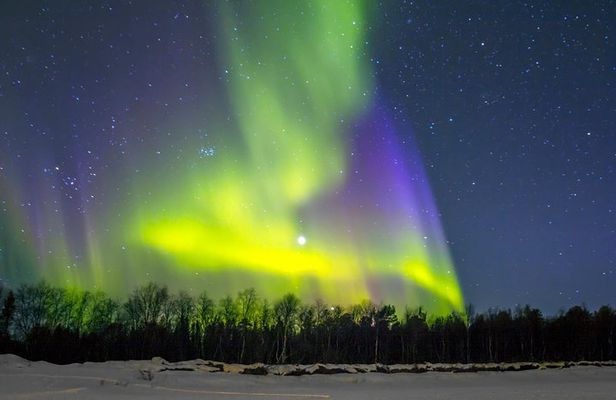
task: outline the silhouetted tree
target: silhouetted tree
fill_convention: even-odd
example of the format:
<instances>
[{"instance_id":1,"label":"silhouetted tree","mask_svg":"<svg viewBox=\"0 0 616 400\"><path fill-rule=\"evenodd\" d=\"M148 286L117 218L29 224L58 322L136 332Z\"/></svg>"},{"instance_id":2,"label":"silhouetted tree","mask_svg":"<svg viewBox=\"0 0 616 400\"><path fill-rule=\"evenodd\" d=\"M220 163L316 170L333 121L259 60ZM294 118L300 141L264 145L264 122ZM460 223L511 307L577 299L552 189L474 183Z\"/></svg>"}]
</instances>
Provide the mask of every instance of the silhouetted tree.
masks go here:
<instances>
[{"instance_id":1,"label":"silhouetted tree","mask_svg":"<svg viewBox=\"0 0 616 400\"><path fill-rule=\"evenodd\" d=\"M276 359L278 363L282 363L286 361L287 357L287 346L289 334L294 333L295 325L297 321L297 316L300 303L299 299L294 294L288 293L280 301L275 304L274 311L275 318L282 333L282 344L278 350Z\"/></svg>"},{"instance_id":2,"label":"silhouetted tree","mask_svg":"<svg viewBox=\"0 0 616 400\"><path fill-rule=\"evenodd\" d=\"M196 310L196 326L199 332L198 346L199 350L199 357L207 358L208 355L214 358L209 352L208 344L212 341L212 333L215 320L215 308L213 300L208 297L207 293L203 292L197 299Z\"/></svg>"},{"instance_id":3,"label":"silhouetted tree","mask_svg":"<svg viewBox=\"0 0 616 400\"><path fill-rule=\"evenodd\" d=\"M466 355L466 364L471 362L471 329L474 322L475 316L475 310L473 304L468 304L465 309L466 335L466 341L465 345Z\"/></svg>"},{"instance_id":4,"label":"silhouetted tree","mask_svg":"<svg viewBox=\"0 0 616 400\"><path fill-rule=\"evenodd\" d=\"M237 305L239 324L241 335L241 349L239 357L239 362L242 363L244 359L247 332L254 327L258 299L254 288L250 288L238 293L237 301Z\"/></svg>"},{"instance_id":5,"label":"silhouetted tree","mask_svg":"<svg viewBox=\"0 0 616 400\"><path fill-rule=\"evenodd\" d=\"M96 292L88 297L89 299L88 305L85 314L83 325L86 332L101 333L118 320L118 314L120 310L120 305L114 300L109 298L102 292Z\"/></svg>"},{"instance_id":6,"label":"silhouetted tree","mask_svg":"<svg viewBox=\"0 0 616 400\"><path fill-rule=\"evenodd\" d=\"M616 354L614 352L614 342L616 338L616 313L609 306L603 306L595 313L594 317L596 325L598 348L598 353L596 356L601 360L607 360L616 358Z\"/></svg>"},{"instance_id":7,"label":"silhouetted tree","mask_svg":"<svg viewBox=\"0 0 616 400\"><path fill-rule=\"evenodd\" d=\"M24 339L34 328L46 326L47 321L46 317L49 313L50 307L50 294L51 288L43 281L36 285L23 285L17 291L15 297L15 301L14 318L16 334L18 339Z\"/></svg>"},{"instance_id":8,"label":"silhouetted tree","mask_svg":"<svg viewBox=\"0 0 616 400\"><path fill-rule=\"evenodd\" d=\"M194 356L194 350L190 331L191 323L194 319L195 307L194 301L190 295L184 291L180 291L177 296L173 297L170 303L172 306L169 317L173 324L173 327L175 339L175 347L177 351L177 357L180 359L192 358L189 356Z\"/></svg>"},{"instance_id":9,"label":"silhouetted tree","mask_svg":"<svg viewBox=\"0 0 616 400\"><path fill-rule=\"evenodd\" d=\"M380 343L382 339L383 333L388 332L391 328L393 324L397 323L397 319L395 311L395 307L392 305L383 305L379 307L374 315L372 324L375 329L375 340L374 359L374 363L379 363L379 353Z\"/></svg>"},{"instance_id":10,"label":"silhouetted tree","mask_svg":"<svg viewBox=\"0 0 616 400\"><path fill-rule=\"evenodd\" d=\"M165 313L169 311L169 295L166 287L161 287L154 283L150 283L145 286L135 289L124 305L126 316L132 328L143 327L149 325L164 325L168 317Z\"/></svg>"},{"instance_id":11,"label":"silhouetted tree","mask_svg":"<svg viewBox=\"0 0 616 400\"><path fill-rule=\"evenodd\" d=\"M421 307L415 309L411 309L407 307L405 311L404 321L403 319L402 329L405 334L407 345L403 348L407 349L408 355L404 356L403 362L410 362L414 363L426 361L428 359L427 352L429 348L427 341L429 329L426 319L427 315Z\"/></svg>"},{"instance_id":12,"label":"silhouetted tree","mask_svg":"<svg viewBox=\"0 0 616 400\"><path fill-rule=\"evenodd\" d=\"M15 297L12 291L9 290L5 297L3 299L3 289L0 285L0 301L2 305L0 316L0 352L11 351L11 341L9 333L9 329L13 316L15 308Z\"/></svg>"}]
</instances>

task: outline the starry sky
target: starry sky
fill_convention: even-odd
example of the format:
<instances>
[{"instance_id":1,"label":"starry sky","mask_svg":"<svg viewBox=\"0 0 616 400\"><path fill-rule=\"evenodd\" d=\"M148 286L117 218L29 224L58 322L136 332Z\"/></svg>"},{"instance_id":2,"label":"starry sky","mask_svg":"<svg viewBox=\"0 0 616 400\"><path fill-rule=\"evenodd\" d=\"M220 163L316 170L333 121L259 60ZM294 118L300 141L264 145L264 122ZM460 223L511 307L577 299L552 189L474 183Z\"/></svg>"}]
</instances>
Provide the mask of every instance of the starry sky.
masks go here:
<instances>
[{"instance_id":1,"label":"starry sky","mask_svg":"<svg viewBox=\"0 0 616 400\"><path fill-rule=\"evenodd\" d=\"M251 285L270 297L292 290L307 298L321 297L340 302L369 298L401 304L422 304L434 312L446 312L472 302L479 310L529 303L551 313L579 302L591 307L616 302L616 96L616 5L612 2L345 2L314 1L304 2L113 1L74 5L66 1L2 3L0 14L0 279L11 285L41 279L119 294L151 279L171 286L222 295Z\"/></svg>"}]
</instances>

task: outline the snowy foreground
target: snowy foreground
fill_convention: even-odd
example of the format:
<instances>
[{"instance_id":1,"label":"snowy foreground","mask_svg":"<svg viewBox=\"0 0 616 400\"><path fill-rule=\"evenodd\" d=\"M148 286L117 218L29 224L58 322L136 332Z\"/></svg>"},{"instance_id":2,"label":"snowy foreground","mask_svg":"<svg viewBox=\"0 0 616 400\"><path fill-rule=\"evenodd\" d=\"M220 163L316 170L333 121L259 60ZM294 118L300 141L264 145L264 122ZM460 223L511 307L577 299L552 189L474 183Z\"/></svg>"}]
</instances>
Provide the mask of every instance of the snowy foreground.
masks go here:
<instances>
[{"instance_id":1,"label":"snowy foreground","mask_svg":"<svg viewBox=\"0 0 616 400\"><path fill-rule=\"evenodd\" d=\"M538 364L432 364L387 366L363 365L331 365L293 366L234 365L198 360L171 364L159 358L145 361L136 361L75 364L60 366L44 362L31 362L13 355L0 355L0 399L354 399L510 399L614 399L616 391L616 363Z\"/></svg>"}]
</instances>

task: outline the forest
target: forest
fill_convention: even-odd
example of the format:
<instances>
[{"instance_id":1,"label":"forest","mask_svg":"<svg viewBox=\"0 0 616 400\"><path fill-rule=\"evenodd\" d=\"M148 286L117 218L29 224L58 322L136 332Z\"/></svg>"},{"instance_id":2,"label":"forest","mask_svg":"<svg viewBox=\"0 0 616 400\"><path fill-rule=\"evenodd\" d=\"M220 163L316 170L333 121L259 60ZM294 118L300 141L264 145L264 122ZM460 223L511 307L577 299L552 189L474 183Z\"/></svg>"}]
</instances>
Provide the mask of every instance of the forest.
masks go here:
<instances>
[{"instance_id":1,"label":"forest","mask_svg":"<svg viewBox=\"0 0 616 400\"><path fill-rule=\"evenodd\" d=\"M233 363L359 363L408 364L426 362L469 363L486 362L615 360L616 311L607 305L593 312L582 306L575 306L554 316L547 317L538 309L527 306L510 309L491 309L484 313L476 313L470 305L464 313L452 313L446 316L430 316L419 307L397 311L392 305L378 305L368 301L346 307L328 305L320 301L305 305L293 294L287 294L275 302L269 302L251 288L216 301L204 293L194 298L186 292L171 293L167 287L152 283L136 288L123 303L102 293L57 287L41 282L33 285L23 285L13 290L0 287L0 353L13 353L32 360L43 360L60 364L90 361L145 359L159 356L171 361L201 358Z\"/></svg>"}]
</instances>

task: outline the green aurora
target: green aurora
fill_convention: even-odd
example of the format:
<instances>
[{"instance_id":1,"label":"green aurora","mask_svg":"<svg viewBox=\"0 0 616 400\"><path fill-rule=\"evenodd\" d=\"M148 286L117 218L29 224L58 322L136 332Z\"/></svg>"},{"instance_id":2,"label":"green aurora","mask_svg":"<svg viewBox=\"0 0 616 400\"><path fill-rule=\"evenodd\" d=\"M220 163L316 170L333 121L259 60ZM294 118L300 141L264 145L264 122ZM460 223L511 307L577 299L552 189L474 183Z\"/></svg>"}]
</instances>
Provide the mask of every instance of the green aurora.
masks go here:
<instances>
[{"instance_id":1,"label":"green aurora","mask_svg":"<svg viewBox=\"0 0 616 400\"><path fill-rule=\"evenodd\" d=\"M434 314L463 309L463 299L419 155L414 150L407 166L397 156L408 158L408 151L402 150L376 93L370 62L370 7L361 1L305 1L242 2L218 6L214 33L215 61L202 71L204 107L160 118L162 128L130 143L109 172L98 175L97 195L106 201L85 202L81 193L75 194L81 207L77 217L61 209L66 200L51 184L35 184L37 197L43 199L34 212L21 206L29 190L20 181L23 172L17 165L7 169L8 180L0 180L0 198L6 211L0 215L0 277L13 284L42 278L69 286L99 288L118 295L149 280L197 292L204 290L216 297L250 287L271 298L292 291L305 298L345 304L368 299L396 304L422 305ZM144 122L131 122L135 127L148 125L146 114L139 116Z\"/></svg>"}]
</instances>

